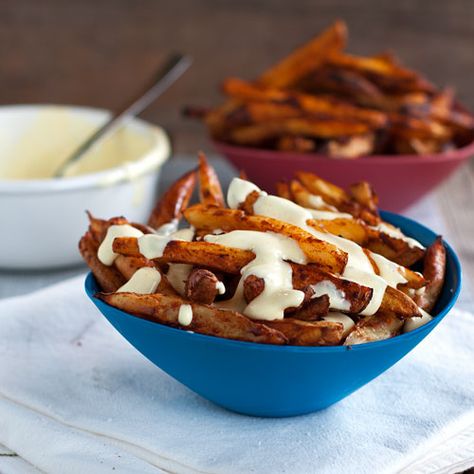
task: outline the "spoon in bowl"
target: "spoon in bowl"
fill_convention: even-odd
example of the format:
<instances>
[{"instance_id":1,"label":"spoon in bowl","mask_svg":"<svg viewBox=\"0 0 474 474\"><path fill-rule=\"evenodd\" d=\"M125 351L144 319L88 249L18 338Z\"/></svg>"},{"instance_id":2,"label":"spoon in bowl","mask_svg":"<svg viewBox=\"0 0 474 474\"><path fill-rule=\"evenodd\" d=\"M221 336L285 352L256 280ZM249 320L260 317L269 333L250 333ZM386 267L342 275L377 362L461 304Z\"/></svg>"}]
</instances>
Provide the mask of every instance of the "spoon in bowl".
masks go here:
<instances>
[{"instance_id":1,"label":"spoon in bowl","mask_svg":"<svg viewBox=\"0 0 474 474\"><path fill-rule=\"evenodd\" d=\"M188 56L178 54L174 54L168 58L165 64L154 77L151 83L145 89L135 96L133 100L128 103L117 112L102 126L97 130L78 147L67 159L56 172L54 176L56 178L64 177L67 171L72 164L76 162L87 152L98 143L100 139L116 130L122 124L125 119L138 115L167 90L188 68L193 60Z\"/></svg>"}]
</instances>

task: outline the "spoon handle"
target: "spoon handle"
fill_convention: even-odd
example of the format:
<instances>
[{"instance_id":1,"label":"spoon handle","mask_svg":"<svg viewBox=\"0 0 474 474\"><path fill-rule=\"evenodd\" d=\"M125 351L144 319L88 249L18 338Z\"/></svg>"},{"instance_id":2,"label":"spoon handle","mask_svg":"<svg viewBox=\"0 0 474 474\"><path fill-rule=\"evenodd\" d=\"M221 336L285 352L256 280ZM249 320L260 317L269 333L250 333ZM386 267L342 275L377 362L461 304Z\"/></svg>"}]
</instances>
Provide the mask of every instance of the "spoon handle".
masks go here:
<instances>
[{"instance_id":1,"label":"spoon handle","mask_svg":"<svg viewBox=\"0 0 474 474\"><path fill-rule=\"evenodd\" d=\"M170 87L188 68L192 62L190 57L179 54L173 54L160 69L152 81L147 87L117 112L102 126L97 130L75 150L61 166L55 174L55 177L62 177L69 166L80 159L93 146L97 143L99 139L105 135L110 133L119 127L125 118L136 116L144 110Z\"/></svg>"}]
</instances>

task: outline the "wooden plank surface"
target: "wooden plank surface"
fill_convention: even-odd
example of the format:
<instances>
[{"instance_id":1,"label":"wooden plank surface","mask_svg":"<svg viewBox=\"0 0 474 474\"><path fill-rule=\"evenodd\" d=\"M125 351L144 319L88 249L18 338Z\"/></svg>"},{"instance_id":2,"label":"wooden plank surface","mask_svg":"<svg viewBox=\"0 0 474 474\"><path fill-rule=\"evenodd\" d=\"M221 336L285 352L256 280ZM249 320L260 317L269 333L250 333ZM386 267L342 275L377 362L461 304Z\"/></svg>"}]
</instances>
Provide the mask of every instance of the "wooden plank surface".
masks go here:
<instances>
[{"instance_id":1,"label":"wooden plank surface","mask_svg":"<svg viewBox=\"0 0 474 474\"><path fill-rule=\"evenodd\" d=\"M234 75L251 78L297 45L307 40L338 17L347 19L350 30L350 50L356 53L372 54L385 49L394 49L408 65L418 68L439 85L453 84L468 107L474 106L474 93L471 80L474 70L474 4L471 0L389 1L367 0L300 0L294 3L283 0L239 1L193 0L83 0L74 2L61 0L1 0L0 5L0 63L2 67L0 94L0 103L33 102L70 103L112 108L118 105L144 82L167 52L177 50L189 53L196 59L191 71L144 116L148 119L166 126L174 135L176 150L193 153L198 149L210 149L201 125L181 118L179 112L184 104L212 104L219 100L217 86L224 77Z\"/></svg>"}]
</instances>

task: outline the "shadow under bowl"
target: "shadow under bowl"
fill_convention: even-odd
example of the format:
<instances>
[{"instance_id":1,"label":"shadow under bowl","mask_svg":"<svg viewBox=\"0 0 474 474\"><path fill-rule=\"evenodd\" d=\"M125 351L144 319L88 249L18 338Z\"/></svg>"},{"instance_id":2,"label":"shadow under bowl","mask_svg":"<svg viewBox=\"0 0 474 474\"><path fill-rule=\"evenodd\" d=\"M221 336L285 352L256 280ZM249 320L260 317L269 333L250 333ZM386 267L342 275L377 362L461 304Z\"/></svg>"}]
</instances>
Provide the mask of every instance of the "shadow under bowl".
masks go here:
<instances>
[{"instance_id":1,"label":"shadow under bowl","mask_svg":"<svg viewBox=\"0 0 474 474\"><path fill-rule=\"evenodd\" d=\"M353 159L338 159L315 153L299 153L265 149L242 147L214 141L214 146L219 153L223 155L238 169L246 172L250 180L266 191L274 193L276 181L293 178L295 172L302 170L315 173L327 180L345 188L353 183L365 180L372 184L379 197L380 207L392 212L400 212L413 204L444 181L461 165L474 154L474 142L464 147L438 154L428 155L388 155L370 156Z\"/></svg>"},{"instance_id":2,"label":"shadow under bowl","mask_svg":"<svg viewBox=\"0 0 474 474\"><path fill-rule=\"evenodd\" d=\"M406 355L436 327L452 308L459 294L461 286L461 270L459 260L450 246L445 243L447 250L447 273L442 293L433 312L436 317L425 325L411 332L386 340L353 346L317 347L277 346L236 341L187 332L135 317L108 305L93 296L100 290L92 274L88 275L85 284L86 293L101 312L123 337L154 364L199 395L227 409L247 415L277 417L300 415L323 409L346 397L381 374ZM436 234L420 224L399 215L383 212L382 217L426 246L434 241Z\"/></svg>"}]
</instances>

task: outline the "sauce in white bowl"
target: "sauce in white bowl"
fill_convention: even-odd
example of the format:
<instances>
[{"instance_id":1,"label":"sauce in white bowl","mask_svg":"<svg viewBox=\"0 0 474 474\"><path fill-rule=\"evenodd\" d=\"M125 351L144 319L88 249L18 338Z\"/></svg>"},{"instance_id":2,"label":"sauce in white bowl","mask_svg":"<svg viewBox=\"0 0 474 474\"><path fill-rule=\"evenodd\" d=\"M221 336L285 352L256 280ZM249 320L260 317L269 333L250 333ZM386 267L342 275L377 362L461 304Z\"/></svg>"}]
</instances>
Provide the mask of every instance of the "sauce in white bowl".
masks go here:
<instances>
[{"instance_id":1,"label":"sauce in white bowl","mask_svg":"<svg viewBox=\"0 0 474 474\"><path fill-rule=\"evenodd\" d=\"M85 210L89 210L98 217L116 215L124 215L133 221L146 221L155 199L160 169L171 153L168 136L161 128L133 118L119 130L102 141L68 170L68 176L64 178L50 178L72 151L110 116L107 111L82 107L43 105L0 106L0 202L1 228L9 231L0 233L0 268L31 269L48 268L72 265L81 261L77 248L77 239L86 224Z\"/></svg>"}]
</instances>

